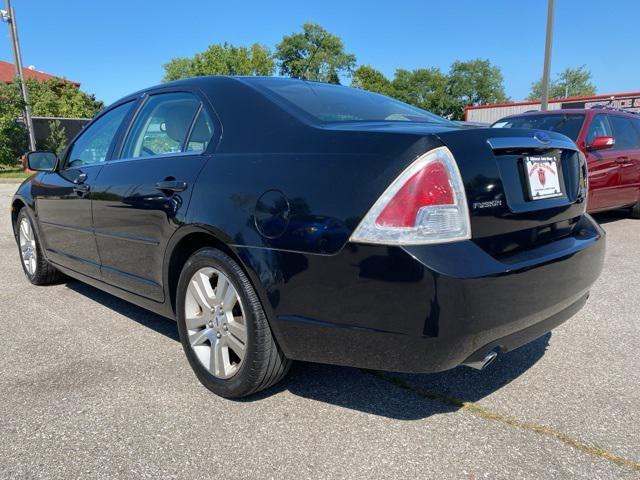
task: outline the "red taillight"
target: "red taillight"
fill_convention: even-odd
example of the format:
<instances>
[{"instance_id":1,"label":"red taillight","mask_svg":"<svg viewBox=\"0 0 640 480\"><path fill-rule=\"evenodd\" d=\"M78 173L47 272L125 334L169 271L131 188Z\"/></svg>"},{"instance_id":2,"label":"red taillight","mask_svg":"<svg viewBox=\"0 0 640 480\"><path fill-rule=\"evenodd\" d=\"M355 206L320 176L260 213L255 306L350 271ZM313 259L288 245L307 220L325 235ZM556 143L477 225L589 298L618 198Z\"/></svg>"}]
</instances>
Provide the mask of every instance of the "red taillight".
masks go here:
<instances>
[{"instance_id":1,"label":"red taillight","mask_svg":"<svg viewBox=\"0 0 640 480\"><path fill-rule=\"evenodd\" d=\"M471 238L470 218L463 181L455 159L447 147L442 146L424 153L402 172L382 194L366 214L350 237L350 241L355 242L394 245L410 245L433 244L466 240Z\"/></svg>"},{"instance_id":2,"label":"red taillight","mask_svg":"<svg viewBox=\"0 0 640 480\"><path fill-rule=\"evenodd\" d=\"M451 205L455 203L454 196L446 166L442 162L438 161L428 165L410 178L395 195L379 215L376 221L376 225L384 227L411 227L415 226L418 212L422 207L438 205Z\"/></svg>"}]
</instances>

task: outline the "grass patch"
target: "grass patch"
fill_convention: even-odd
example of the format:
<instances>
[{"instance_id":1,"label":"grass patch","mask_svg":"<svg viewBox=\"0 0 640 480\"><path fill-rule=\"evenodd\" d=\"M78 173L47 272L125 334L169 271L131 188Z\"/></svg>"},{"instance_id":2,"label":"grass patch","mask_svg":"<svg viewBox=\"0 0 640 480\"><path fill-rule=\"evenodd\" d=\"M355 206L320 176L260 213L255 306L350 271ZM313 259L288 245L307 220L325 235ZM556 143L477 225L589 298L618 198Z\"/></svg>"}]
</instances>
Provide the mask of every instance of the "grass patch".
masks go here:
<instances>
[{"instance_id":1,"label":"grass patch","mask_svg":"<svg viewBox=\"0 0 640 480\"><path fill-rule=\"evenodd\" d=\"M24 179L28 178L31 174L23 171L21 167L17 167L13 166L9 167L5 166L0 166L0 179Z\"/></svg>"}]
</instances>

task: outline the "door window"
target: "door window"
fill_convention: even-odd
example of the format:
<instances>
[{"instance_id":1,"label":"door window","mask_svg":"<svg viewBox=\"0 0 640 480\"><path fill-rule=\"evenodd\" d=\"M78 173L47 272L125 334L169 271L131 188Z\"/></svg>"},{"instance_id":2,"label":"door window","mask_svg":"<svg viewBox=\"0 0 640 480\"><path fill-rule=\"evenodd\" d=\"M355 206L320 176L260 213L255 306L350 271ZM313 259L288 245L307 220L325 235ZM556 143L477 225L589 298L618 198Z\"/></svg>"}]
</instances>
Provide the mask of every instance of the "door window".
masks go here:
<instances>
[{"instance_id":1,"label":"door window","mask_svg":"<svg viewBox=\"0 0 640 480\"><path fill-rule=\"evenodd\" d=\"M201 108L190 135L186 150L188 152L202 152L206 150L213 135L213 123L209 115L204 108Z\"/></svg>"},{"instance_id":2,"label":"door window","mask_svg":"<svg viewBox=\"0 0 640 480\"><path fill-rule=\"evenodd\" d=\"M609 119L613 130L613 134L615 138L615 144L614 148L618 150L635 149L640 148L640 137L638 133L635 129L630 119L621 116L611 115Z\"/></svg>"},{"instance_id":3,"label":"door window","mask_svg":"<svg viewBox=\"0 0 640 480\"><path fill-rule=\"evenodd\" d=\"M590 145L596 137L601 136L613 136L612 130L606 115L599 114L594 117L589 128L587 136L587 145Z\"/></svg>"},{"instance_id":4,"label":"door window","mask_svg":"<svg viewBox=\"0 0 640 480\"><path fill-rule=\"evenodd\" d=\"M179 153L185 151L186 139L201 104L197 98L187 93L169 93L150 96L147 100L136 119L125 143L121 158L135 158Z\"/></svg>"},{"instance_id":5,"label":"door window","mask_svg":"<svg viewBox=\"0 0 640 480\"><path fill-rule=\"evenodd\" d=\"M80 135L71 148L67 158L67 167L77 167L105 162L110 147L117 132L125 117L132 107L133 102L129 102L113 109L103 115L94 122Z\"/></svg>"}]
</instances>

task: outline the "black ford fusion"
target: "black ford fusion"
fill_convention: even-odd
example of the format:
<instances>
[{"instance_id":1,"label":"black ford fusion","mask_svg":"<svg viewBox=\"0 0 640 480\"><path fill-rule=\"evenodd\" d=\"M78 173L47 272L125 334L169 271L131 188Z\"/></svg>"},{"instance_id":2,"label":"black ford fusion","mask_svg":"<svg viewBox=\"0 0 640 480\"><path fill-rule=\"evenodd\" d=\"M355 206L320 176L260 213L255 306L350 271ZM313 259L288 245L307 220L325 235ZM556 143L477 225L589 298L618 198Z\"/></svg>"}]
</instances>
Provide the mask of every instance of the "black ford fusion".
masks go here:
<instances>
[{"instance_id":1,"label":"black ford fusion","mask_svg":"<svg viewBox=\"0 0 640 480\"><path fill-rule=\"evenodd\" d=\"M436 372L464 364L481 369L497 355L535 339L574 315L586 302L590 288L602 269L605 234L585 212L587 185L585 160L571 140L557 133L528 130L465 129L429 113L380 95L345 87L283 78L202 77L162 85L128 96L101 112L75 139L61 158L45 151L28 154L29 168L39 171L19 188L12 202L12 220L24 270L32 284L48 284L66 274L177 321L181 341L190 365L204 386L223 397L242 397L274 384L286 374L292 359L404 372Z\"/></svg>"}]
</instances>

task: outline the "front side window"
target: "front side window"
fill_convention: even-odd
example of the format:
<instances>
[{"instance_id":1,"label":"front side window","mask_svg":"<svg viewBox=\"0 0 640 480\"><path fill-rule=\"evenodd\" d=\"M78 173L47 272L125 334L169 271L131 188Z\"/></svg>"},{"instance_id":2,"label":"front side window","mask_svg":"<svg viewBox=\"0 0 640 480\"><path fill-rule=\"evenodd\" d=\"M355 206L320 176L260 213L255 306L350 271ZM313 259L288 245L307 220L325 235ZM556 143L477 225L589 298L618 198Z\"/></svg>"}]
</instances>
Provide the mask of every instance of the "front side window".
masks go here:
<instances>
[{"instance_id":1,"label":"front side window","mask_svg":"<svg viewBox=\"0 0 640 480\"><path fill-rule=\"evenodd\" d=\"M594 117L589 128L586 139L587 145L590 145L596 137L603 136L613 136L613 134L607 116L602 114L599 114Z\"/></svg>"},{"instance_id":2,"label":"front side window","mask_svg":"<svg viewBox=\"0 0 640 480\"><path fill-rule=\"evenodd\" d=\"M111 110L100 117L85 130L74 143L69 153L67 165L70 167L77 167L104 162L117 131L127 114L133 106L133 101L119 106Z\"/></svg>"},{"instance_id":3,"label":"front side window","mask_svg":"<svg viewBox=\"0 0 640 480\"><path fill-rule=\"evenodd\" d=\"M636 149L640 148L640 139L630 119L621 116L611 115L609 119L611 124L615 141L614 149Z\"/></svg>"},{"instance_id":4,"label":"front side window","mask_svg":"<svg viewBox=\"0 0 640 480\"><path fill-rule=\"evenodd\" d=\"M200 101L192 95L187 93L166 93L152 96L148 98L138 115L125 142L121 158L136 158L177 153L185 151L185 143L196 114L200 107Z\"/></svg>"}]
</instances>

